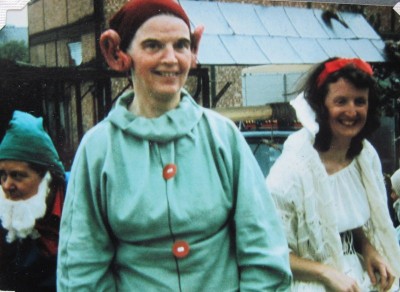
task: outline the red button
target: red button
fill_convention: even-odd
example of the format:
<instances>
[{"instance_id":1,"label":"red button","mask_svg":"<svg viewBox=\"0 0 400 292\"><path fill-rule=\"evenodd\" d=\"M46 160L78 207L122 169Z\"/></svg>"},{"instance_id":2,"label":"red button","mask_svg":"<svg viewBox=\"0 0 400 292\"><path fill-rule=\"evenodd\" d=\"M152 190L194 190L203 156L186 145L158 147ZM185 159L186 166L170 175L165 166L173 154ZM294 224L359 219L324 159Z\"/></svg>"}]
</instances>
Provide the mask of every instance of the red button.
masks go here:
<instances>
[{"instance_id":1,"label":"red button","mask_svg":"<svg viewBox=\"0 0 400 292\"><path fill-rule=\"evenodd\" d=\"M183 258L187 256L190 250L190 248L187 242L185 241L176 241L173 245L172 250L173 254L178 258Z\"/></svg>"},{"instance_id":2,"label":"red button","mask_svg":"<svg viewBox=\"0 0 400 292\"><path fill-rule=\"evenodd\" d=\"M177 169L176 165L174 164L168 164L164 167L163 172L163 176L165 180L169 180L171 178L175 176Z\"/></svg>"}]
</instances>

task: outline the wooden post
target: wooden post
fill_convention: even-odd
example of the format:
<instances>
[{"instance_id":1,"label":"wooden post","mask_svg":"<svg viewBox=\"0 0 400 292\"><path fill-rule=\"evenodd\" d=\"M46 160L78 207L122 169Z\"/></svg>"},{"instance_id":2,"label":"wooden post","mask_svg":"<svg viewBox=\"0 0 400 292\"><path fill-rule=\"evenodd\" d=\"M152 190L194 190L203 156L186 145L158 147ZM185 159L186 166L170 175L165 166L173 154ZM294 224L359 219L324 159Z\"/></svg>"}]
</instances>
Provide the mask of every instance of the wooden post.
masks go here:
<instances>
[{"instance_id":1,"label":"wooden post","mask_svg":"<svg viewBox=\"0 0 400 292\"><path fill-rule=\"evenodd\" d=\"M267 105L263 106L253 106L237 107L217 108L213 108L213 110L219 113L235 122L237 121L256 120L267 120L272 118L273 111L271 105Z\"/></svg>"}]
</instances>

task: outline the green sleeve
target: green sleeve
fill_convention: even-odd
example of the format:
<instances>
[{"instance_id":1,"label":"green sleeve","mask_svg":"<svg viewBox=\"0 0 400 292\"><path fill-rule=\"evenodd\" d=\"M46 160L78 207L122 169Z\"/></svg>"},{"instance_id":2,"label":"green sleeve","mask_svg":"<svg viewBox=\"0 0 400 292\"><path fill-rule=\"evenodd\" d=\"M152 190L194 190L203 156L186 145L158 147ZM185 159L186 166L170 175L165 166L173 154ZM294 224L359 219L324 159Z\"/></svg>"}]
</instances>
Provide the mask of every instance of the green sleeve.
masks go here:
<instances>
[{"instance_id":1,"label":"green sleeve","mask_svg":"<svg viewBox=\"0 0 400 292\"><path fill-rule=\"evenodd\" d=\"M114 254L114 248L105 213L105 198L102 192L101 179L101 159L95 158L102 156L95 153L94 149L99 149L99 143L94 147L93 143L85 143L85 138L79 148L74 161L67 189L66 198L61 221L57 276L57 291L115 291L115 281L111 269L111 265Z\"/></svg>"},{"instance_id":2,"label":"green sleeve","mask_svg":"<svg viewBox=\"0 0 400 292\"><path fill-rule=\"evenodd\" d=\"M240 133L237 137L234 145L238 146L233 155L234 188L236 198L236 202L234 218L237 254L238 265L240 272L240 291L289 291L292 277L289 261L289 251L282 223L278 214L272 198L265 184L265 179L259 166L254 156L244 139Z\"/></svg>"}]
</instances>

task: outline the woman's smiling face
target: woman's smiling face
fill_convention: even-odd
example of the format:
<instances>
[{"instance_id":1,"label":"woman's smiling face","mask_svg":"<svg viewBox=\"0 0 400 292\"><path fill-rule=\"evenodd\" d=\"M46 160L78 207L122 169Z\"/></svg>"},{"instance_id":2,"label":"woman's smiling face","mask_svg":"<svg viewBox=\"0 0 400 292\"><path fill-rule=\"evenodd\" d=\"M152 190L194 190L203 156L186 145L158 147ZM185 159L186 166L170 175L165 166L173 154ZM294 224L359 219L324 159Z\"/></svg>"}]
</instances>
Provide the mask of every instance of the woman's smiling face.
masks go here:
<instances>
[{"instance_id":1,"label":"woman's smiling face","mask_svg":"<svg viewBox=\"0 0 400 292\"><path fill-rule=\"evenodd\" d=\"M368 110L368 101L369 89L358 89L348 81L342 78L341 77L338 81L329 85L328 93L325 100L325 105L329 113L329 124L334 140L345 141L350 142L363 128L366 122Z\"/></svg>"},{"instance_id":2,"label":"woman's smiling face","mask_svg":"<svg viewBox=\"0 0 400 292\"><path fill-rule=\"evenodd\" d=\"M133 61L134 71L134 76L135 94L146 96L150 96L161 101L165 101L169 99L179 99L181 89L185 83L191 66L192 56L190 36L189 28L183 20L177 17L170 15L160 15L149 18L138 30L128 50L128 52Z\"/></svg>"}]
</instances>

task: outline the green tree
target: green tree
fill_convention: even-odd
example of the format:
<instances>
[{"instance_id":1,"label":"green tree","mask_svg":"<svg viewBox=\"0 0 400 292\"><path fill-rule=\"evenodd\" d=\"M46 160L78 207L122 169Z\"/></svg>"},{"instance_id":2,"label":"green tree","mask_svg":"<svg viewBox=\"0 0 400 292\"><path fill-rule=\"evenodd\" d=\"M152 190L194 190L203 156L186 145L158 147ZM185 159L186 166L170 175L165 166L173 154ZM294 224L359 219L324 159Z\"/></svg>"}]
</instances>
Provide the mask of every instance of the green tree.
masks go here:
<instances>
[{"instance_id":1,"label":"green tree","mask_svg":"<svg viewBox=\"0 0 400 292\"><path fill-rule=\"evenodd\" d=\"M0 46L0 59L4 59L12 61L26 62L30 61L28 59L28 49L24 41L16 41L14 40L1 45Z\"/></svg>"},{"instance_id":2,"label":"green tree","mask_svg":"<svg viewBox=\"0 0 400 292\"><path fill-rule=\"evenodd\" d=\"M381 107L385 115L390 116L398 115L400 112L400 41L389 40L385 42L385 48L386 62L381 65L376 67L375 75L378 82L378 87L380 95L381 100L380 101Z\"/></svg>"}]
</instances>

